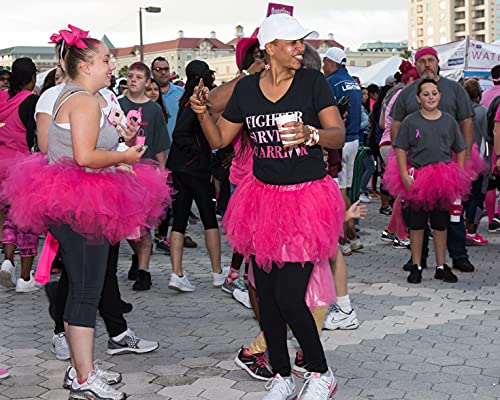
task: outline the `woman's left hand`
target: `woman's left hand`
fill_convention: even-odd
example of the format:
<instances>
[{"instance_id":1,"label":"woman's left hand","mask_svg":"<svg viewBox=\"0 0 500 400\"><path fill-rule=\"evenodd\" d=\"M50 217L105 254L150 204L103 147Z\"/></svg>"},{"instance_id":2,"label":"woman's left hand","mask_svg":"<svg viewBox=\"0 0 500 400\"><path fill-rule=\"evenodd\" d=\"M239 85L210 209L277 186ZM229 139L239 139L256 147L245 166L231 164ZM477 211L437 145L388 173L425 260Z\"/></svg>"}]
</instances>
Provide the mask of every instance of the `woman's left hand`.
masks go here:
<instances>
[{"instance_id":1,"label":"woman's left hand","mask_svg":"<svg viewBox=\"0 0 500 400\"><path fill-rule=\"evenodd\" d=\"M289 122L283 125L283 129L279 130L280 135L282 143L285 148L294 146L305 143L310 139L311 133L308 127L300 122Z\"/></svg>"},{"instance_id":2,"label":"woman's left hand","mask_svg":"<svg viewBox=\"0 0 500 400\"><path fill-rule=\"evenodd\" d=\"M367 214L367 209L366 205L362 204L360 204L360 200L358 200L350 206L346 212L345 216L345 220L346 222L352 219L364 219Z\"/></svg>"},{"instance_id":3,"label":"woman's left hand","mask_svg":"<svg viewBox=\"0 0 500 400\"><path fill-rule=\"evenodd\" d=\"M122 171L133 175L136 175L135 171L133 170L132 166L125 164L119 164L116 168L116 170Z\"/></svg>"}]
</instances>

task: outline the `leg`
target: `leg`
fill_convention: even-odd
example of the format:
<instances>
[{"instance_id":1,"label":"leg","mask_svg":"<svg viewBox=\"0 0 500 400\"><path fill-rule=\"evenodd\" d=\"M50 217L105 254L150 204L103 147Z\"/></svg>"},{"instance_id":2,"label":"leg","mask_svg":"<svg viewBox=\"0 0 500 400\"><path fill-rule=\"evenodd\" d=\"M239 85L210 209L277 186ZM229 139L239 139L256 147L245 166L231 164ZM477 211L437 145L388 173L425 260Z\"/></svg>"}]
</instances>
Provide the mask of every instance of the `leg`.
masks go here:
<instances>
[{"instance_id":1,"label":"leg","mask_svg":"<svg viewBox=\"0 0 500 400\"><path fill-rule=\"evenodd\" d=\"M368 153L365 153L365 154L362 161L363 169L363 173L361 179L361 188L360 192L367 193L367 194L371 191L368 187L371 178L375 170L375 165L374 160L372 155Z\"/></svg>"},{"instance_id":2,"label":"leg","mask_svg":"<svg viewBox=\"0 0 500 400\"><path fill-rule=\"evenodd\" d=\"M138 268L144 270L149 270L149 264L151 255L151 251L152 239L151 234L149 231L138 240L128 240L131 247L138 258Z\"/></svg>"},{"instance_id":3,"label":"leg","mask_svg":"<svg viewBox=\"0 0 500 400\"><path fill-rule=\"evenodd\" d=\"M303 266L299 263L286 263L282 269L273 269L274 298L282 316L291 329L298 341L303 352L306 363L310 372L326 373L328 369L327 363L314 319L305 301L305 295L313 267L313 263L307 263ZM261 316L266 306L264 303L261 312ZM268 337L266 330L264 330L267 339ZM270 340L267 341L270 349ZM286 339L284 345L286 348ZM286 355L288 358L288 351Z\"/></svg>"},{"instance_id":4,"label":"leg","mask_svg":"<svg viewBox=\"0 0 500 400\"><path fill-rule=\"evenodd\" d=\"M205 232L205 241L206 245L210 258L213 272L219 274L222 272L221 263L221 242L219 229L206 229Z\"/></svg>"},{"instance_id":5,"label":"leg","mask_svg":"<svg viewBox=\"0 0 500 400\"><path fill-rule=\"evenodd\" d=\"M104 282L106 270L105 265L107 261L109 252L109 244L106 240L102 245L91 245L86 239L72 231L68 226L52 227L51 232L61 245L61 252L70 283L70 288L64 316L67 337L74 365L77 371L78 380L82 381L86 379L89 373L93 368L93 354L94 332L97 309Z\"/></svg>"},{"instance_id":6,"label":"leg","mask_svg":"<svg viewBox=\"0 0 500 400\"><path fill-rule=\"evenodd\" d=\"M172 173L175 192L175 199L172 205L173 219L173 223L170 236L170 251L173 273L180 277L183 277L182 260L185 233L193 200L193 195L189 183L189 175L175 172Z\"/></svg>"},{"instance_id":7,"label":"leg","mask_svg":"<svg viewBox=\"0 0 500 400\"><path fill-rule=\"evenodd\" d=\"M257 294L259 299L259 303L263 306L260 311L260 319L268 346L271 366L274 374L279 374L282 376L287 377L291 375L291 369L287 346L287 324L281 312L275 299L274 286L274 275L276 267L269 273L267 273L255 263L255 260L252 256L252 261L254 272Z\"/></svg>"},{"instance_id":8,"label":"leg","mask_svg":"<svg viewBox=\"0 0 500 400\"><path fill-rule=\"evenodd\" d=\"M416 265L421 266L422 254L423 239L424 235L424 230L417 230L413 229L410 231L411 249L411 255L413 264Z\"/></svg>"},{"instance_id":9,"label":"leg","mask_svg":"<svg viewBox=\"0 0 500 400\"><path fill-rule=\"evenodd\" d=\"M120 292L116 274L116 262L118 258L119 248L119 244L110 247L104 282L100 301L98 309L101 316L106 326L106 329L110 337L114 337L124 333L127 329L127 323L123 316Z\"/></svg>"},{"instance_id":10,"label":"leg","mask_svg":"<svg viewBox=\"0 0 500 400\"><path fill-rule=\"evenodd\" d=\"M434 238L434 243L436 258L436 266L444 266L446 259L446 247L447 231L445 230L439 231L441 230L433 230Z\"/></svg>"}]
</instances>

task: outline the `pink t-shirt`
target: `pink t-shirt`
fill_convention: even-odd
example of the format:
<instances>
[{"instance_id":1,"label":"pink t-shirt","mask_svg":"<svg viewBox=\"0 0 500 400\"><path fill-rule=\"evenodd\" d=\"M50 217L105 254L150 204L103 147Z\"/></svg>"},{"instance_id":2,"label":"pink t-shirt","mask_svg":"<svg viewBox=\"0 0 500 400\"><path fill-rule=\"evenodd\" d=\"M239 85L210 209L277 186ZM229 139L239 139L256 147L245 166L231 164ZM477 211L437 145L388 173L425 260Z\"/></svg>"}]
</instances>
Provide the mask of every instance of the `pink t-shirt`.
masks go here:
<instances>
[{"instance_id":1,"label":"pink t-shirt","mask_svg":"<svg viewBox=\"0 0 500 400\"><path fill-rule=\"evenodd\" d=\"M390 134L392 123L393 118L390 117L390 113L393 106L402 89L399 90L399 91L395 93L387 105L386 109L385 110L385 117L384 124L385 122L385 127L380 143L380 147L391 144L391 138Z\"/></svg>"},{"instance_id":2,"label":"pink t-shirt","mask_svg":"<svg viewBox=\"0 0 500 400\"><path fill-rule=\"evenodd\" d=\"M482 98L480 103L486 107L489 108L490 105L497 96L500 96L500 85L496 85L488 89L482 94Z\"/></svg>"},{"instance_id":3,"label":"pink t-shirt","mask_svg":"<svg viewBox=\"0 0 500 400\"><path fill-rule=\"evenodd\" d=\"M230 169L230 175L229 179L232 184L238 186L248 174L252 172L253 162L253 154L251 146L249 142L243 152L241 152L241 145L242 131L240 131L233 141L232 144L234 149L235 155L234 159L232 161Z\"/></svg>"},{"instance_id":4,"label":"pink t-shirt","mask_svg":"<svg viewBox=\"0 0 500 400\"><path fill-rule=\"evenodd\" d=\"M28 147L26 140L26 128L20 119L18 111L21 104L32 92L25 90L21 91L12 98L9 99L9 94L7 90L2 90L0 93L0 160L5 160L14 158L17 153L30 154L30 150Z\"/></svg>"}]
</instances>

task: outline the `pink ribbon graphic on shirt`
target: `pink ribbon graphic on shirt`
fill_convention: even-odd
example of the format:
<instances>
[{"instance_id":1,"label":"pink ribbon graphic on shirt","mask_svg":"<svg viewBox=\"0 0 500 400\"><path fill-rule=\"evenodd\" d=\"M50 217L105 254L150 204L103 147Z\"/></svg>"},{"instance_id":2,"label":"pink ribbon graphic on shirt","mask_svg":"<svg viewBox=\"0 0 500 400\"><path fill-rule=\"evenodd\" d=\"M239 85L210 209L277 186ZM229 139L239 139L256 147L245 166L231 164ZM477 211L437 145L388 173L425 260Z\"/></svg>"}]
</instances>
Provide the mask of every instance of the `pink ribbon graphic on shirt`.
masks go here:
<instances>
[{"instance_id":1,"label":"pink ribbon graphic on shirt","mask_svg":"<svg viewBox=\"0 0 500 400\"><path fill-rule=\"evenodd\" d=\"M421 133L419 129L416 129L416 138L419 139L421 138Z\"/></svg>"}]
</instances>

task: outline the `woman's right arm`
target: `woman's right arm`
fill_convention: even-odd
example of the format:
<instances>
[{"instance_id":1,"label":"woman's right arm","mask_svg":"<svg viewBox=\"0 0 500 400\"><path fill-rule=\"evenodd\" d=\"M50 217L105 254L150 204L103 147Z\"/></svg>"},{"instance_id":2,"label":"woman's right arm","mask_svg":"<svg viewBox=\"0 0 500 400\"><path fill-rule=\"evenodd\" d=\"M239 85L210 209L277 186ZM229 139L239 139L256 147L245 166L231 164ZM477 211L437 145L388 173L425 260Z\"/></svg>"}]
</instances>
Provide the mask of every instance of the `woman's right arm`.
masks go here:
<instances>
[{"instance_id":1,"label":"woman's right arm","mask_svg":"<svg viewBox=\"0 0 500 400\"><path fill-rule=\"evenodd\" d=\"M122 163L129 164L133 164L138 161L144 153L145 149L139 152L142 146L138 145L134 146L123 152L100 150L96 148L99 133L99 129L101 117L101 112L95 98L89 95L80 95L69 99L63 107L67 107L69 111L69 121L71 128L71 132L73 147L73 154L75 162L80 166L96 169L108 167Z\"/></svg>"},{"instance_id":2,"label":"woman's right arm","mask_svg":"<svg viewBox=\"0 0 500 400\"><path fill-rule=\"evenodd\" d=\"M219 118L217 125L211 117L207 109L206 101L199 100L198 92L199 94L198 87L195 87L194 92L190 99L191 107L193 111L197 114L200 125L210 145L214 149L219 149L227 146L232 143L233 140L236 136L243 125L242 123L234 123L229 121L222 117ZM208 89L205 87L204 99L208 93Z\"/></svg>"}]
</instances>

